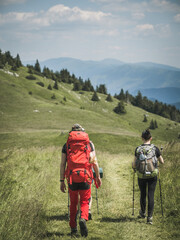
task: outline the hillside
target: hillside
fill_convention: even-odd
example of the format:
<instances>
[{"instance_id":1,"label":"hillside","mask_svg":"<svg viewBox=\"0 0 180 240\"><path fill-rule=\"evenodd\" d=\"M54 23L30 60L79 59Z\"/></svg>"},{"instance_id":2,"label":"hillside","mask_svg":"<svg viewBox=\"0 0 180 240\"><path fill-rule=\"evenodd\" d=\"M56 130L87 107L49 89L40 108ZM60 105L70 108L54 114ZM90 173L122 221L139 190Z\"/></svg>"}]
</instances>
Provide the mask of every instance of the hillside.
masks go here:
<instances>
[{"instance_id":1,"label":"hillside","mask_svg":"<svg viewBox=\"0 0 180 240\"><path fill-rule=\"evenodd\" d=\"M144 114L147 114L144 110L140 109L129 104L126 104L127 114L119 115L113 112L114 107L117 106L118 100L114 98L112 103L105 101L106 95L102 94L98 94L101 100L98 102L91 101L92 96L92 92L76 92L72 91L72 85L63 83L59 83L59 90L48 90L47 87L49 83L53 84L52 80L36 76L37 80L30 80L26 79L27 74L27 68L23 67L16 73L20 76L11 76L11 75L0 70L1 92L1 103L0 107L1 115L1 119L0 132L17 132L41 130L58 131L68 131L71 126L74 122L78 122L86 127L87 131L94 132L101 132L119 135L127 135L138 136L142 129L148 127L151 119L157 120L159 128L155 130L154 134L162 139L168 136L170 140L176 138L178 133L179 124L173 122L156 115L148 113L148 121L147 123L142 122ZM41 81L45 84L44 88L36 84L37 81ZM53 94L55 94L56 99L52 99Z\"/></svg>"},{"instance_id":2,"label":"hillside","mask_svg":"<svg viewBox=\"0 0 180 240\"><path fill-rule=\"evenodd\" d=\"M101 100L97 102L91 101L93 92L72 92L73 84L58 83L59 90L47 90L49 84L55 84L52 80L35 75L36 80L30 80L26 79L28 68L22 67L16 72L6 69L6 72L0 69L0 142L1 146L0 169L0 240L56 240L61 239L66 240L70 239L70 231L68 221L68 195L60 192L59 187L59 165L61 157L61 148L67 139L68 133L72 125L78 122L85 128L94 144L99 164L103 171L102 187L96 192L94 183L92 187L92 214L93 220L87 223L89 231L87 239L106 240L134 240L146 238L148 240L154 239L171 240L179 239L180 235L178 227L180 206L178 196L179 153L180 147L178 136L180 132L180 123L174 122L154 114L148 113L139 108L126 104L126 114L120 115L113 112L113 108L117 106L118 100L113 97L113 102L106 102L106 95L97 93ZM166 164L161 167L161 177L164 213L164 219L161 215L160 199L158 185L155 194L155 206L152 226L146 224L145 220L137 218L139 210L139 193L137 181L135 178L135 215L132 217L132 205L133 173L131 164L134 154L135 147L141 143L140 135L143 129L148 127L152 118L158 122L158 128L152 131L154 144L164 147L163 155ZM145 113L149 122L143 123ZM37 82L43 83L44 87L39 86ZM99 215L97 211L97 195ZM82 239L79 235L78 239Z\"/></svg>"}]
</instances>

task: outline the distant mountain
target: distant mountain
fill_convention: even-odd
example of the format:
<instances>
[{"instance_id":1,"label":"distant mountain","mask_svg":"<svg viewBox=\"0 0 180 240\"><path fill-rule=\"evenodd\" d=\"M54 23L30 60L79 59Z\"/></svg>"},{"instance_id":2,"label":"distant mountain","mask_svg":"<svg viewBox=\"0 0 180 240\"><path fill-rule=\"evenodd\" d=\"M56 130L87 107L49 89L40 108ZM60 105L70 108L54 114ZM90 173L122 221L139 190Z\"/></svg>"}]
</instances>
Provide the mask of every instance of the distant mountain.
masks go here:
<instances>
[{"instance_id":1,"label":"distant mountain","mask_svg":"<svg viewBox=\"0 0 180 240\"><path fill-rule=\"evenodd\" d=\"M175 105L179 110L180 108L180 106L178 108L178 104L179 106L180 104L180 88L168 87L166 88L155 88L143 89L139 89L143 96L147 96L150 100L157 100L161 102L164 102L168 104ZM136 95L138 91L136 90L131 93L134 95Z\"/></svg>"},{"instance_id":2,"label":"distant mountain","mask_svg":"<svg viewBox=\"0 0 180 240\"><path fill-rule=\"evenodd\" d=\"M173 105L178 109L180 110L180 102L176 102L178 103L174 103L170 104Z\"/></svg>"},{"instance_id":3,"label":"distant mountain","mask_svg":"<svg viewBox=\"0 0 180 240\"><path fill-rule=\"evenodd\" d=\"M77 77L81 76L85 80L89 78L94 86L101 84L106 84L108 91L112 94L119 93L121 89L127 90L132 93L140 89L144 91L148 89L156 89L156 93L154 96L154 91L147 91L148 97L157 99L159 93L163 102L169 102L168 90L164 90L167 88L171 88L171 96L173 96L173 92L176 88L180 88L180 69L173 67L165 65L145 62L146 63L135 63L133 64L125 63L115 59L105 59L101 61L88 61L71 58L57 58L40 62L42 68L45 66L54 71L59 71L64 68L68 69L72 75L73 72ZM176 93L174 98L174 102L180 102ZM36 62L24 62L24 64L30 63L32 64ZM160 88L165 89L160 92Z\"/></svg>"}]
</instances>

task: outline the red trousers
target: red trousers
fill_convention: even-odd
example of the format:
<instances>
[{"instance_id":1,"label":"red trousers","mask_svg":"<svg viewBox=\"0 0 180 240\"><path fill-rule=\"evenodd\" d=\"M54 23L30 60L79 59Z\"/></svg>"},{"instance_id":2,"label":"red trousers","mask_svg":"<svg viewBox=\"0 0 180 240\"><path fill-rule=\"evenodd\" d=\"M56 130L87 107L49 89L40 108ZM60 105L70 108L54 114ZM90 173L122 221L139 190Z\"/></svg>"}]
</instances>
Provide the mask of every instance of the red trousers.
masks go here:
<instances>
[{"instance_id":1,"label":"red trousers","mask_svg":"<svg viewBox=\"0 0 180 240\"><path fill-rule=\"evenodd\" d=\"M71 190L69 187L70 201L70 220L69 224L71 228L75 228L77 226L76 219L77 210L78 202L78 193L80 196L80 205L81 213L80 217L85 219L88 220L89 208L89 203L91 196L91 187L90 185L89 189L81 190L80 189L76 190Z\"/></svg>"}]
</instances>

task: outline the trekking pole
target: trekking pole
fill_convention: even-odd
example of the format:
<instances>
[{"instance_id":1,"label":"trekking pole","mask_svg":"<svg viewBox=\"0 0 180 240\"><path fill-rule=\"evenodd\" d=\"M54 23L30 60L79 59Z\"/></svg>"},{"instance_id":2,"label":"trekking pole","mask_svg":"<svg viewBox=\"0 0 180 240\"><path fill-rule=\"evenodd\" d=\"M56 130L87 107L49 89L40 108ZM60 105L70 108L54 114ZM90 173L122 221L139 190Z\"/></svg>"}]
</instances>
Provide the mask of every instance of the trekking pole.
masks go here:
<instances>
[{"instance_id":1,"label":"trekking pole","mask_svg":"<svg viewBox=\"0 0 180 240\"><path fill-rule=\"evenodd\" d=\"M162 195L161 185L160 174L160 169L158 174L159 178L159 185L160 195L161 207L162 217L163 215L163 208ZM161 151L163 151L163 147L161 147Z\"/></svg>"},{"instance_id":2,"label":"trekking pole","mask_svg":"<svg viewBox=\"0 0 180 240\"><path fill-rule=\"evenodd\" d=\"M132 214L134 217L134 199L135 201L134 197L135 185L135 172L134 170L133 177L133 203Z\"/></svg>"},{"instance_id":3,"label":"trekking pole","mask_svg":"<svg viewBox=\"0 0 180 240\"><path fill-rule=\"evenodd\" d=\"M70 219L70 201L69 190L68 193L68 219Z\"/></svg>"},{"instance_id":4,"label":"trekking pole","mask_svg":"<svg viewBox=\"0 0 180 240\"><path fill-rule=\"evenodd\" d=\"M97 211L99 215L99 213L98 200L98 198L97 187L96 190L96 197L97 207Z\"/></svg>"}]
</instances>

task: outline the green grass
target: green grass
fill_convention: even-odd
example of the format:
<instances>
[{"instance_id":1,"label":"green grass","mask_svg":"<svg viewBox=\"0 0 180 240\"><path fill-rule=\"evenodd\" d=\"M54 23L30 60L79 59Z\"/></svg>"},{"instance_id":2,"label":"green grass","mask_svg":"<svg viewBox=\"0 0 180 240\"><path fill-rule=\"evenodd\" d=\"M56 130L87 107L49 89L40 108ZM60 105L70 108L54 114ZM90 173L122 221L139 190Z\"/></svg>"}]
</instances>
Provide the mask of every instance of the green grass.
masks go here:
<instances>
[{"instance_id":1,"label":"green grass","mask_svg":"<svg viewBox=\"0 0 180 240\"><path fill-rule=\"evenodd\" d=\"M99 94L101 100L96 103L91 101L92 93L86 92L82 94L72 91L72 85L60 83L59 90L47 90L48 83L53 84L51 80L37 76L37 80L26 80L27 68L23 67L18 71L19 77L17 78L0 71L0 142L1 146L0 169L0 240L39 240L70 239L70 231L67 214L67 194L60 193L59 186L59 168L62 146L66 142L69 130L74 123L80 123L87 131L96 148L99 165L103 168L104 174L102 187L98 190L99 208L100 215L97 214L96 201L96 193L94 185L92 189L93 203L92 208L93 220L88 222L89 235L87 239L157 239L180 239L178 227L179 222L178 214L179 210L179 142L177 138L180 131L180 124L153 114L148 113L148 123L143 122L145 111L129 104L126 105L127 114L117 115L112 111L118 102L115 98L112 103L105 102L106 95ZM135 147L141 144L140 134L149 124L152 119L157 120L159 128L152 130L153 143L160 147L161 145L165 146L164 154L165 164L161 169L161 177L163 196L164 218L161 217L159 187L156 188L154 217L154 226L148 226L144 220L137 219L139 208L139 190L136 180L135 191L135 217L132 216L132 186L133 174L131 168ZM45 85L44 89L37 85L35 81L43 81ZM54 92L56 99L50 99ZM68 101L63 101L65 96ZM32 90L32 96L28 92ZM34 112L37 108L38 112Z\"/></svg>"},{"instance_id":2,"label":"green grass","mask_svg":"<svg viewBox=\"0 0 180 240\"><path fill-rule=\"evenodd\" d=\"M0 82L1 86L0 93L0 112L1 116L0 123L0 132L32 132L38 130L47 130L52 131L57 130L69 132L71 126L76 122L82 124L88 132L95 132L108 133L118 135L139 136L142 130L148 127L151 120L152 119L156 120L159 126L153 133L154 138L167 141L177 139L180 128L180 124L150 113L148 113L148 123L143 122L145 111L126 103L127 114L119 115L113 112L114 107L118 104L118 100L114 98L112 103L105 101L107 95L99 94L101 100L98 102L91 101L92 93L88 92L81 94L78 92L71 91L73 86L59 82L59 90L52 89L52 91L47 89L48 84L53 82L51 80L37 76L38 80L44 82L45 87L42 87L36 84L36 80L28 80L25 78L27 75L27 68L23 67L18 71L19 77L10 76L0 70ZM56 99L51 99L52 94L56 94ZM30 90L33 95L28 95ZM67 101L63 101L64 97L66 97ZM34 110L39 110L39 112L34 112Z\"/></svg>"},{"instance_id":3,"label":"green grass","mask_svg":"<svg viewBox=\"0 0 180 240\"><path fill-rule=\"evenodd\" d=\"M68 203L67 194L60 193L59 186L59 173L60 151L59 147L32 147L28 149L16 149L12 152L4 151L4 156L1 160L1 210L0 239L45 239L49 240L54 239L69 239L70 230L67 217L68 209L67 207ZM154 217L154 222L153 226L148 226L144 220L139 220L137 217L139 209L139 192L136 180L135 193L135 217L132 216L132 180L133 174L131 168L131 162L134 154L122 153L120 149L119 154L97 151L100 166L103 168L104 175L102 187L98 191L99 209L100 215L97 214L96 197L95 186L92 187L93 204L92 209L93 220L88 222L89 234L88 239L140 239L146 237L146 239L178 239L179 235L179 231L175 227L179 220L178 215L179 205L176 193L177 189L173 189L173 197L171 201L168 194L172 193L172 186L169 179L162 173L161 177L163 193L164 215L164 219L162 219L160 206L159 189L157 185L156 191ZM171 170L166 167L165 175L169 175ZM171 163L167 157L167 166ZM178 148L175 143L174 147ZM176 208L173 207L175 202Z\"/></svg>"}]
</instances>

